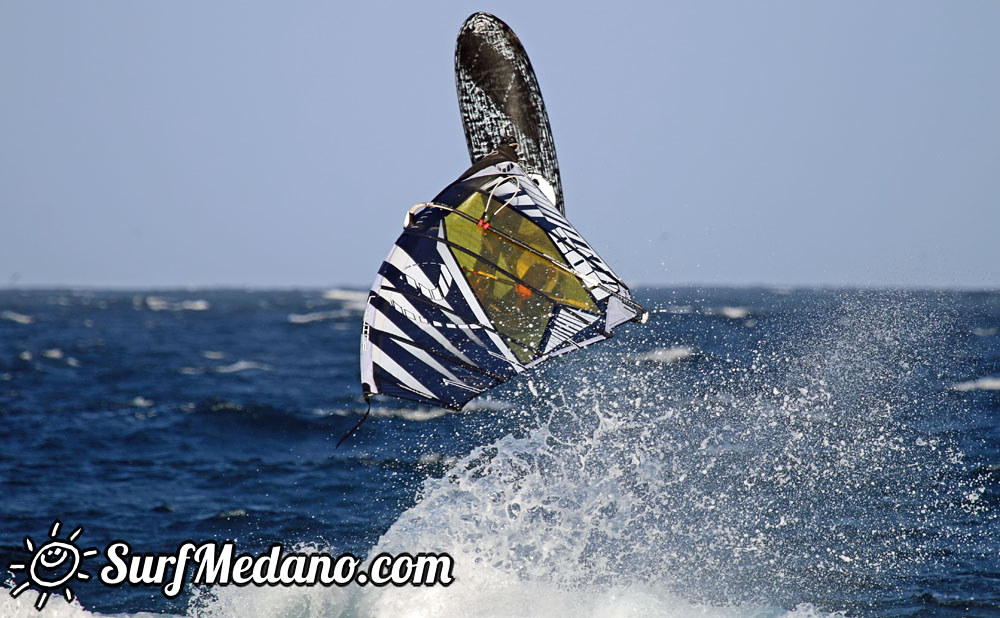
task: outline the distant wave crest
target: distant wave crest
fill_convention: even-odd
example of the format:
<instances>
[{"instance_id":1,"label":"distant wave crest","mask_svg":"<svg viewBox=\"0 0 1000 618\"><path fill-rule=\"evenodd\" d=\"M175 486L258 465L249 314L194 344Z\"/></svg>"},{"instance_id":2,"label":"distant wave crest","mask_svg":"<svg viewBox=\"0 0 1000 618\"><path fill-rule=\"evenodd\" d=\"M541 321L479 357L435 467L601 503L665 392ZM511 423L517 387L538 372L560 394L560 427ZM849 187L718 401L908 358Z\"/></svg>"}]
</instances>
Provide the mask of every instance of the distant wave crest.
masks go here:
<instances>
[{"instance_id":1,"label":"distant wave crest","mask_svg":"<svg viewBox=\"0 0 1000 618\"><path fill-rule=\"evenodd\" d=\"M952 387L953 390L965 392L968 391L1000 391L1000 377L990 376L954 384Z\"/></svg>"}]
</instances>

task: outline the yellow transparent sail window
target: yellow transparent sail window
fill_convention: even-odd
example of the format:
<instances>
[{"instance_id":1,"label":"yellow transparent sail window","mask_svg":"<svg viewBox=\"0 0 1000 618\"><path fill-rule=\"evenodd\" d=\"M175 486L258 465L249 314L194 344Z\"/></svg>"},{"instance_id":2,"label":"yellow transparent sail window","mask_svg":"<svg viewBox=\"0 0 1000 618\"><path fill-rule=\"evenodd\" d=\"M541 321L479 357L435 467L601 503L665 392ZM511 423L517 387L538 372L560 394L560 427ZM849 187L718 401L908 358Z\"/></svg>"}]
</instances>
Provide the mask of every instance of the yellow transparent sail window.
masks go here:
<instances>
[{"instance_id":1,"label":"yellow transparent sail window","mask_svg":"<svg viewBox=\"0 0 1000 618\"><path fill-rule=\"evenodd\" d=\"M531 287L541 291L553 301L597 314L599 310L592 297L575 275L550 263L548 259L535 254L497 234L486 232L472 221L456 214L445 217L447 238L492 262L521 279ZM531 247L536 251L562 263L562 258L557 248L542 228L512 208L505 208L496 213L502 204L494 200L490 206L491 214L489 221L492 229ZM456 209L477 220L483 216L486 196L476 192Z\"/></svg>"},{"instance_id":2,"label":"yellow transparent sail window","mask_svg":"<svg viewBox=\"0 0 1000 618\"><path fill-rule=\"evenodd\" d=\"M454 213L445 216L445 237L451 242L466 250L451 247L451 251L480 303L498 331L507 337L513 351L521 362L527 362L535 357L553 310L554 302L597 313L598 308L577 277L495 232L505 234L547 255L558 259L559 254L555 246L540 227L512 209L503 209L500 213L490 216L491 231L484 230L473 221ZM475 193L457 209L478 221L483 215L486 195ZM490 209L500 208L495 202Z\"/></svg>"}]
</instances>

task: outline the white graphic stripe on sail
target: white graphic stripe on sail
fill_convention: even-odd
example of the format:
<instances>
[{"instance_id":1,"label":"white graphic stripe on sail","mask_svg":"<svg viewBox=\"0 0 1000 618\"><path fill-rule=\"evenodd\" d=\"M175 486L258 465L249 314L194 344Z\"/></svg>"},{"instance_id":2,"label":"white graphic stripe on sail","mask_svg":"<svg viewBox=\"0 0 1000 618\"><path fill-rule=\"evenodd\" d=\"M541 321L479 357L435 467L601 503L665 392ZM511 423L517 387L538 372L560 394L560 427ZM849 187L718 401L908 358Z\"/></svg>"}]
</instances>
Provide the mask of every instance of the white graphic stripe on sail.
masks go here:
<instances>
[{"instance_id":1,"label":"white graphic stripe on sail","mask_svg":"<svg viewBox=\"0 0 1000 618\"><path fill-rule=\"evenodd\" d=\"M546 353L533 360L525 365L525 369L529 369L547 360L557 357L574 350L578 350L599 341L607 340L607 336L600 334L576 343L573 345L568 345L555 349L550 353Z\"/></svg>"},{"instance_id":2,"label":"white graphic stripe on sail","mask_svg":"<svg viewBox=\"0 0 1000 618\"><path fill-rule=\"evenodd\" d=\"M372 361L393 377L393 379L401 385L429 399L435 398L434 394L402 367L392 358L386 354L376 345L372 344Z\"/></svg>"},{"instance_id":3,"label":"white graphic stripe on sail","mask_svg":"<svg viewBox=\"0 0 1000 618\"><path fill-rule=\"evenodd\" d=\"M441 281L433 282L424 271L406 251L396 245L393 251L391 251L386 261L398 269L410 285L419 290L421 294L451 309L438 287Z\"/></svg>"},{"instance_id":4,"label":"white graphic stripe on sail","mask_svg":"<svg viewBox=\"0 0 1000 618\"><path fill-rule=\"evenodd\" d=\"M531 198L535 205L545 210L547 215L554 213L558 216L558 212L546 195L542 191L534 182L529 183L522 183L522 190Z\"/></svg>"},{"instance_id":5,"label":"white graphic stripe on sail","mask_svg":"<svg viewBox=\"0 0 1000 618\"><path fill-rule=\"evenodd\" d=\"M376 308L372 306L373 314L373 319L371 323L372 328L379 330L409 341L413 339L380 311Z\"/></svg>"},{"instance_id":6,"label":"white graphic stripe on sail","mask_svg":"<svg viewBox=\"0 0 1000 618\"><path fill-rule=\"evenodd\" d=\"M598 320L598 316L564 307L560 307L558 312L554 316L550 323L551 334L543 352L548 353L562 344L576 336L580 332Z\"/></svg>"},{"instance_id":7,"label":"white graphic stripe on sail","mask_svg":"<svg viewBox=\"0 0 1000 618\"><path fill-rule=\"evenodd\" d=\"M419 311L404 294L397 291L383 288L378 295L390 303L395 309L409 318L413 324L419 328L438 343L446 350L454 356L471 365L475 364L446 337L429 321L421 315Z\"/></svg>"},{"instance_id":8,"label":"white graphic stripe on sail","mask_svg":"<svg viewBox=\"0 0 1000 618\"><path fill-rule=\"evenodd\" d=\"M457 384L465 384L448 369L437 361L436 359L424 350L406 342L397 341L398 344L419 360L430 367L449 380ZM466 389L475 390L467 385L464 385Z\"/></svg>"}]
</instances>

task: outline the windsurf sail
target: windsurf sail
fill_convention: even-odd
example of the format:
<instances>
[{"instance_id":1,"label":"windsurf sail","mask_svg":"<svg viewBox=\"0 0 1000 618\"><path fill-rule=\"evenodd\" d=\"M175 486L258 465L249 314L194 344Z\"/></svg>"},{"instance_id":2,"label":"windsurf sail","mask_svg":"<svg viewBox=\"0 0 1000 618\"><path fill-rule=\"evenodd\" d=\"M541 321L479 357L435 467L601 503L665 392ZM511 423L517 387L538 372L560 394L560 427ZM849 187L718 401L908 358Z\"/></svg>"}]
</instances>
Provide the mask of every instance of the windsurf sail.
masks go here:
<instances>
[{"instance_id":1,"label":"windsurf sail","mask_svg":"<svg viewBox=\"0 0 1000 618\"><path fill-rule=\"evenodd\" d=\"M627 287L517 164L517 155L511 147L503 146L477 163L430 202L414 206L407 215L404 229L380 268L367 300L361 342L361 379L365 397L382 394L456 410L481 393L545 361L610 337L612 329L629 320L645 322L649 312L633 301Z\"/></svg>"}]
</instances>

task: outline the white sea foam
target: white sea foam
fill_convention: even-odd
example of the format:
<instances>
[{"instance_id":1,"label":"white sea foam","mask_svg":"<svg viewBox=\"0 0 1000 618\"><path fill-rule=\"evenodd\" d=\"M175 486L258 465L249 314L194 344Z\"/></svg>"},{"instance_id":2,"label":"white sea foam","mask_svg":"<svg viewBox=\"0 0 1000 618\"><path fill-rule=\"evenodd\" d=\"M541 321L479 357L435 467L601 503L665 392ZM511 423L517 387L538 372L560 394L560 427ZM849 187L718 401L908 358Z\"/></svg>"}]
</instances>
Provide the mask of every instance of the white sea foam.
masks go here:
<instances>
[{"instance_id":1,"label":"white sea foam","mask_svg":"<svg viewBox=\"0 0 1000 618\"><path fill-rule=\"evenodd\" d=\"M402 408L388 407L372 408L371 415L383 418L399 418L411 421L429 421L436 418L440 418L446 414L457 414L443 408L433 408L421 406L414 408ZM337 408L330 410L318 408L312 412L317 415L352 416L358 416L364 413L364 404L359 404L361 408L353 408L349 409Z\"/></svg>"},{"instance_id":2,"label":"white sea foam","mask_svg":"<svg viewBox=\"0 0 1000 618\"><path fill-rule=\"evenodd\" d=\"M239 360L231 364L213 368L213 371L217 373L232 373L249 370L256 370L271 371L272 367L266 364L252 361Z\"/></svg>"},{"instance_id":3,"label":"white sea foam","mask_svg":"<svg viewBox=\"0 0 1000 618\"><path fill-rule=\"evenodd\" d=\"M467 569L464 577L447 588L434 587L403 589L366 589L357 595L358 616L404 616L414 618L432 618L440 616L478 616L500 618L520 618L526 616L549 618L619 618L668 616L674 618L739 618L744 616L801 618L831 615L817 612L810 606L803 605L791 611L774 608L727 606L716 606L693 603L655 588L637 585L600 590L567 590L541 582L525 582L490 566L469 561L472 568Z\"/></svg>"},{"instance_id":4,"label":"white sea foam","mask_svg":"<svg viewBox=\"0 0 1000 618\"><path fill-rule=\"evenodd\" d=\"M510 408L512 404L504 400L478 399L469 402L460 412L437 407L422 406L410 407L372 407L370 414L375 417L392 418L400 418L412 421L428 421L439 418L447 414L462 414L471 413L480 410L501 410ZM359 402L357 407L347 409L343 408L329 409L314 409L313 412L318 415L326 415L349 416L361 414L364 409L364 404Z\"/></svg>"},{"instance_id":5,"label":"white sea foam","mask_svg":"<svg viewBox=\"0 0 1000 618\"><path fill-rule=\"evenodd\" d=\"M965 392L968 391L1000 391L1000 377L996 377L990 376L954 384L952 387L953 390Z\"/></svg>"},{"instance_id":6,"label":"white sea foam","mask_svg":"<svg viewBox=\"0 0 1000 618\"><path fill-rule=\"evenodd\" d=\"M48 599L41 612L34 607L38 593L36 589L32 588L24 591L15 598L10 596L11 586L0 584L0 615L4 618L169 618L169 615L157 613L142 612L107 615L86 610L81 604L79 599L75 598L72 602L66 602L62 596L54 594Z\"/></svg>"},{"instance_id":7,"label":"white sea foam","mask_svg":"<svg viewBox=\"0 0 1000 618\"><path fill-rule=\"evenodd\" d=\"M320 311L303 314L297 314L293 313L288 315L288 322L294 324L305 324L322 321L340 319L349 315L349 312L345 310L332 310L328 311Z\"/></svg>"},{"instance_id":8,"label":"white sea foam","mask_svg":"<svg viewBox=\"0 0 1000 618\"><path fill-rule=\"evenodd\" d=\"M418 465L425 466L441 465L446 462L453 461L453 459L439 453L429 453L421 456L418 461Z\"/></svg>"},{"instance_id":9,"label":"white sea foam","mask_svg":"<svg viewBox=\"0 0 1000 618\"><path fill-rule=\"evenodd\" d=\"M511 402L499 399L492 399L484 396L475 399L467 403L462 410L464 412L470 412L478 410L500 410L509 409L514 406Z\"/></svg>"},{"instance_id":10,"label":"white sea foam","mask_svg":"<svg viewBox=\"0 0 1000 618\"><path fill-rule=\"evenodd\" d=\"M650 587L636 586L609 589L605 591L565 590L542 583L522 582L492 567L473 561L456 582L447 587L406 588L312 587L220 587L196 590L194 600L185 615L194 618L244 618L250 616L282 616L290 618L434 618L442 616L481 616L485 618L520 618L524 616L560 618L649 617L669 616L675 618L833 618L842 614L820 612L807 603L790 610L763 607L717 606L693 603ZM87 611L76 598L70 603L53 594L40 614L34 607L38 592L31 588L12 599L9 586L0 586L0 616L7 618L36 618L41 615L57 618L113 618L109 615ZM165 618L164 614L137 612L112 615L119 618ZM334 549L325 549L330 554L339 553ZM220 513L219 517L235 515Z\"/></svg>"},{"instance_id":11,"label":"white sea foam","mask_svg":"<svg viewBox=\"0 0 1000 618\"><path fill-rule=\"evenodd\" d=\"M270 371L274 368L266 364L252 361L240 360L230 364L213 367L184 367L180 369L180 373L187 375L193 375L209 373L214 373L227 374L250 370L255 370Z\"/></svg>"},{"instance_id":12,"label":"white sea foam","mask_svg":"<svg viewBox=\"0 0 1000 618\"><path fill-rule=\"evenodd\" d=\"M210 309L210 303L205 299L185 300L178 302L174 302L162 297L150 295L143 298L139 297L147 309L154 311L206 311ZM133 304L136 305L136 298L133 298Z\"/></svg>"},{"instance_id":13,"label":"white sea foam","mask_svg":"<svg viewBox=\"0 0 1000 618\"><path fill-rule=\"evenodd\" d=\"M372 416L387 418L400 418L412 421L427 421L432 420L453 412L442 408L432 407L419 407L415 408L399 407L381 407L379 408L373 408L371 412Z\"/></svg>"},{"instance_id":14,"label":"white sea foam","mask_svg":"<svg viewBox=\"0 0 1000 618\"><path fill-rule=\"evenodd\" d=\"M694 357L698 354L694 348L683 346L670 346L657 349L638 355L636 361L655 362L665 364L670 364Z\"/></svg>"},{"instance_id":15,"label":"white sea foam","mask_svg":"<svg viewBox=\"0 0 1000 618\"><path fill-rule=\"evenodd\" d=\"M219 587L201 592L190 613L195 618L232 618L248 616L283 616L299 618L351 617L368 618L428 618L473 616L487 618L606 618L658 617L687 618L832 618L843 614L820 612L810 605L802 604L791 610L771 607L729 605L722 606L694 603L661 590L640 585L599 590L568 590L543 582L526 582L472 558L450 586L383 588L349 586L345 588Z\"/></svg>"},{"instance_id":16,"label":"white sea foam","mask_svg":"<svg viewBox=\"0 0 1000 618\"><path fill-rule=\"evenodd\" d=\"M34 317L29 315L7 310L0 312L0 319L12 321L21 324L30 324L35 321Z\"/></svg>"},{"instance_id":17,"label":"white sea foam","mask_svg":"<svg viewBox=\"0 0 1000 618\"><path fill-rule=\"evenodd\" d=\"M340 289L326 290L322 295L322 298L327 301L335 301L339 304L339 308L344 311L355 313L364 311L367 303L368 292L364 291ZM318 306L318 303L310 302L306 306L310 308Z\"/></svg>"},{"instance_id":18,"label":"white sea foam","mask_svg":"<svg viewBox=\"0 0 1000 618\"><path fill-rule=\"evenodd\" d=\"M205 311L210 309L210 304L207 300L201 299L195 300L185 300L175 305L175 308L182 310L197 311Z\"/></svg>"},{"instance_id":19,"label":"white sea foam","mask_svg":"<svg viewBox=\"0 0 1000 618\"><path fill-rule=\"evenodd\" d=\"M684 315L693 313L693 307L690 305L669 305L665 307L662 307L651 310L652 313L660 313Z\"/></svg>"},{"instance_id":20,"label":"white sea foam","mask_svg":"<svg viewBox=\"0 0 1000 618\"><path fill-rule=\"evenodd\" d=\"M415 409L401 408L379 408L381 409L371 411L373 416L382 417L395 417L413 421L427 421L441 417L450 412L440 408L419 408Z\"/></svg>"},{"instance_id":21,"label":"white sea foam","mask_svg":"<svg viewBox=\"0 0 1000 618\"><path fill-rule=\"evenodd\" d=\"M170 302L163 298L155 296L146 296L144 301L147 308L153 311L160 311L169 310L172 306Z\"/></svg>"},{"instance_id":22,"label":"white sea foam","mask_svg":"<svg viewBox=\"0 0 1000 618\"><path fill-rule=\"evenodd\" d=\"M736 306L722 306L717 311L718 314L730 319L737 320L745 319L750 313L750 309L746 307Z\"/></svg>"},{"instance_id":23,"label":"white sea foam","mask_svg":"<svg viewBox=\"0 0 1000 618\"><path fill-rule=\"evenodd\" d=\"M442 408L422 407L411 408L403 407L380 407L371 409L370 416L386 418L399 418L414 421L427 421L439 418L450 413L456 413ZM358 416L364 412L363 404L360 410L356 408L346 409L314 409L313 413L319 415Z\"/></svg>"},{"instance_id":24,"label":"white sea foam","mask_svg":"<svg viewBox=\"0 0 1000 618\"><path fill-rule=\"evenodd\" d=\"M327 300L334 300L343 301L351 303L359 303L363 306L367 302L368 292L366 291L339 289L333 289L323 292L322 297Z\"/></svg>"},{"instance_id":25,"label":"white sea foam","mask_svg":"<svg viewBox=\"0 0 1000 618\"><path fill-rule=\"evenodd\" d=\"M10 596L11 586L0 586L0 616L7 618L37 618L43 616L47 618L87 618L101 615L92 613L84 609L76 598L72 603L67 603L63 598L54 596L48 600L41 612L34 607L37 596L37 591L33 589L23 591L16 599Z\"/></svg>"},{"instance_id":26,"label":"white sea foam","mask_svg":"<svg viewBox=\"0 0 1000 618\"><path fill-rule=\"evenodd\" d=\"M426 480L417 504L399 517L370 553L412 551L448 552L455 558L457 582L446 589L361 591L353 605L367 615L451 615L479 614L504 616L703 615L785 615L784 611L758 605L753 599L781 599L792 606L803 599L836 597L841 586L860 580L880 581L906 560L934 560L934 546L919 538L899 540L894 517L885 517L884 491L927 503L940 499L958 508L978 508L974 490L955 484L966 503L949 502L930 479L958 465L941 442L931 449L914 440L920 433L898 416L896 407L912 401L912 386L898 369L934 335L937 321L901 303L873 313L870 304L844 305L837 322L788 348L763 351L739 377L721 365L709 384L680 385L658 379L655 367L643 371L610 358L603 365L617 368L611 375L561 374L558 383L542 384L534 406L543 417L537 427L478 448L452 466L443 477ZM862 543L825 523L847 517L853 526L892 542ZM934 529L936 514L919 515L909 525ZM787 616L820 615L812 606L800 605ZM729 607L699 604L705 598Z\"/></svg>"}]
</instances>

